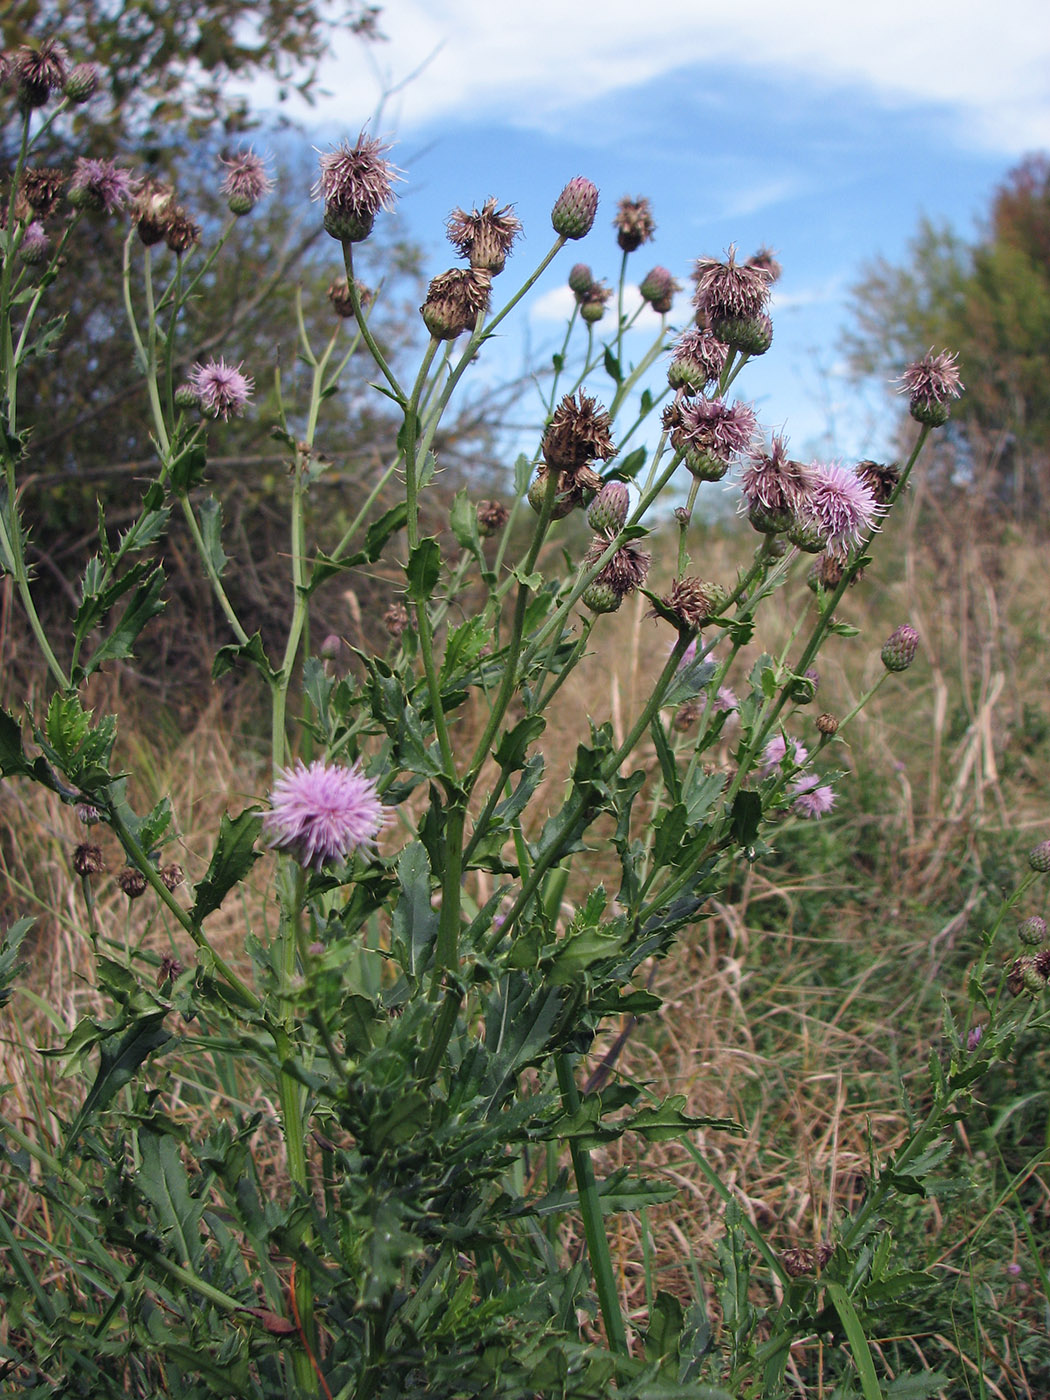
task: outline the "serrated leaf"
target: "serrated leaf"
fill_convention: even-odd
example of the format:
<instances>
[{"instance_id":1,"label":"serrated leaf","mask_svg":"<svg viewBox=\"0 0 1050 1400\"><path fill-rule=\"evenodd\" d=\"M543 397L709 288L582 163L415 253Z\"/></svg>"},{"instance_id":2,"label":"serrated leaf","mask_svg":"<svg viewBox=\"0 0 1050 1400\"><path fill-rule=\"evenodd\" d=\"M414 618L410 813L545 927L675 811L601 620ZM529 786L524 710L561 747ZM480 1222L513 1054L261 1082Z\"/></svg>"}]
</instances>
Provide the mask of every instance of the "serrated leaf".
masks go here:
<instances>
[{"instance_id":1,"label":"serrated leaf","mask_svg":"<svg viewBox=\"0 0 1050 1400\"><path fill-rule=\"evenodd\" d=\"M181 449L171 464L169 478L172 490L179 496L185 495L203 481L207 466L207 451L204 441L196 441Z\"/></svg>"},{"instance_id":2,"label":"serrated leaf","mask_svg":"<svg viewBox=\"0 0 1050 1400\"><path fill-rule=\"evenodd\" d=\"M439 578L441 565L441 551L436 537L430 536L421 540L411 552L405 570L408 582L407 595L415 601L424 602L430 599Z\"/></svg>"},{"instance_id":3,"label":"serrated leaf","mask_svg":"<svg viewBox=\"0 0 1050 1400\"><path fill-rule=\"evenodd\" d=\"M618 386L622 381L623 376L620 362L609 347L605 347L603 361L605 370Z\"/></svg>"},{"instance_id":4,"label":"serrated leaf","mask_svg":"<svg viewBox=\"0 0 1050 1400\"><path fill-rule=\"evenodd\" d=\"M228 558L223 550L221 542L222 520L222 505L215 496L209 496L199 506L201 530L205 553L209 564L216 574L221 576L228 562Z\"/></svg>"},{"instance_id":5,"label":"serrated leaf","mask_svg":"<svg viewBox=\"0 0 1050 1400\"><path fill-rule=\"evenodd\" d=\"M477 519L477 509L465 488L456 493L450 513L450 526L459 545L477 557L481 556L481 543Z\"/></svg>"},{"instance_id":6,"label":"serrated leaf","mask_svg":"<svg viewBox=\"0 0 1050 1400\"><path fill-rule=\"evenodd\" d=\"M122 1087L133 1079L139 1067L147 1058L171 1039L171 1033L164 1028L163 1022L167 1014L165 1008L141 1017L131 1024L113 1045L114 1036L99 1043L100 1063L96 1078L67 1135L66 1152L71 1149L83 1127L94 1113L105 1106Z\"/></svg>"},{"instance_id":7,"label":"serrated leaf","mask_svg":"<svg viewBox=\"0 0 1050 1400\"><path fill-rule=\"evenodd\" d=\"M428 965L438 930L439 918L431 903L431 869L426 850L421 842L415 841L405 847L396 863L400 891L392 916L392 935L406 971L418 974Z\"/></svg>"},{"instance_id":8,"label":"serrated leaf","mask_svg":"<svg viewBox=\"0 0 1050 1400\"><path fill-rule=\"evenodd\" d=\"M117 624L94 651L88 661L78 669L84 677L92 674L107 661L132 657L135 643L148 622L163 611L166 605L161 595L165 580L163 572L158 566L149 577L135 589Z\"/></svg>"},{"instance_id":9,"label":"serrated leaf","mask_svg":"<svg viewBox=\"0 0 1050 1400\"><path fill-rule=\"evenodd\" d=\"M227 893L245 876L262 853L255 847L263 825L260 810L253 807L245 810L232 820L227 814L223 814L218 837L206 874L195 888L195 901L190 915L195 925L199 926L208 915L218 909Z\"/></svg>"},{"instance_id":10,"label":"serrated leaf","mask_svg":"<svg viewBox=\"0 0 1050 1400\"><path fill-rule=\"evenodd\" d=\"M527 748L541 736L546 727L546 721L543 716L537 714L522 719L511 729L504 732L493 754L493 758L504 772L512 772L525 767Z\"/></svg>"},{"instance_id":11,"label":"serrated leaf","mask_svg":"<svg viewBox=\"0 0 1050 1400\"><path fill-rule=\"evenodd\" d=\"M238 660L246 661L256 669L270 685L277 679L278 674L271 666L267 656L260 632L256 631L249 639L247 643L231 643L219 648L213 661L212 670L212 679L219 679L232 670Z\"/></svg>"}]
</instances>

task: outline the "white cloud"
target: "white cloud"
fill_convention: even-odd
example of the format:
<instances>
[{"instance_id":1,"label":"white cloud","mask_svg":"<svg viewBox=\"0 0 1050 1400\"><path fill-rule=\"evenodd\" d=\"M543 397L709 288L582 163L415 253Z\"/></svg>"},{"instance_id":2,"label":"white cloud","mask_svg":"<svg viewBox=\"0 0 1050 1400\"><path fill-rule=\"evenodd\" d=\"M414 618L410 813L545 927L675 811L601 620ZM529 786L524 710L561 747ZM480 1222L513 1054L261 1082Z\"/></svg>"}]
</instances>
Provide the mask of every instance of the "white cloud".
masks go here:
<instances>
[{"instance_id":1,"label":"white cloud","mask_svg":"<svg viewBox=\"0 0 1050 1400\"><path fill-rule=\"evenodd\" d=\"M1050 144L1050 29L1045 0L1013 0L1007 11L982 0L883 0L877 5L837 5L825 0L752 0L745 18L731 19L725 5L709 0L664 0L660 6L639 6L635 0L533 0L510 8L484 0L386 0L380 24L391 43L363 46L349 35L338 40L322 76L331 93L314 108L314 115L352 129L370 116L384 77L391 87L426 65L388 101L383 126L397 126L403 135L436 117L502 119L517 125L549 128L588 100L638 85L680 67L727 65L764 69L797 81L859 87L889 104L918 104L944 109L961 122L961 137L1009 154Z\"/></svg>"}]
</instances>

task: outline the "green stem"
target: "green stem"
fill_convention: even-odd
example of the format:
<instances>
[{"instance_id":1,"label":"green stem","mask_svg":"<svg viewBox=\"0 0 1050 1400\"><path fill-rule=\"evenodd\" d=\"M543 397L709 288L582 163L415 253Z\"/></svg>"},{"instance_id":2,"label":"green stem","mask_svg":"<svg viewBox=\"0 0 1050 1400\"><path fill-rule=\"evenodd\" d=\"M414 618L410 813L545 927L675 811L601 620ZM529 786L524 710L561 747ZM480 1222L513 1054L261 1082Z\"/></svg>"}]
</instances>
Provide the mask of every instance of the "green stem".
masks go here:
<instances>
[{"instance_id":1,"label":"green stem","mask_svg":"<svg viewBox=\"0 0 1050 1400\"><path fill-rule=\"evenodd\" d=\"M365 343L373 360L386 380L398 404L404 408L407 404L406 396L373 336L363 309L355 281L353 267L353 244L345 241L342 245L348 285L348 292L355 319Z\"/></svg>"},{"instance_id":2,"label":"green stem","mask_svg":"<svg viewBox=\"0 0 1050 1400\"><path fill-rule=\"evenodd\" d=\"M570 1150L588 1253L607 1337L612 1350L624 1356L630 1355L596 1181L589 1151L574 1138L570 1142ZM574 1076L572 1058L562 1052L554 1063L565 1112L571 1116L579 1110L580 1099Z\"/></svg>"}]
</instances>

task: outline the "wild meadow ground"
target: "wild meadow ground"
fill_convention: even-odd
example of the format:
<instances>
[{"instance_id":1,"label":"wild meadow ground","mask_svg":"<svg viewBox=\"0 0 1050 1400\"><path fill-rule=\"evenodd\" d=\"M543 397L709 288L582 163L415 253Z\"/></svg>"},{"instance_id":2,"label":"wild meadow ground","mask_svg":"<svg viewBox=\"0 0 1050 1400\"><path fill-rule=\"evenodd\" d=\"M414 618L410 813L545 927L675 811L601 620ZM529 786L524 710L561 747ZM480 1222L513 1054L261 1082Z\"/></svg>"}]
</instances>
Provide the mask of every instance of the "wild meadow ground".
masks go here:
<instances>
[{"instance_id":1,"label":"wild meadow ground","mask_svg":"<svg viewBox=\"0 0 1050 1400\"><path fill-rule=\"evenodd\" d=\"M1018 878L1027 850L1050 832L1050 699L1046 688L1048 561L1039 539L1012 527L980 528L964 509L938 507L919 490L902 509L908 521L879 553L875 570L844 598L840 616L861 630L826 649L816 699L787 720L788 732L815 748L817 713L845 714L880 674L879 642L902 621L920 630L921 656L905 675L894 676L821 758L837 772L835 810L820 821L783 820L768 858L739 863L725 899L710 904L668 959L643 970L665 1006L643 1029L625 1021L595 1043L587 1067L594 1083L626 1078L685 1097L687 1112L736 1119L739 1134L702 1132L685 1142L647 1145L630 1136L595 1155L599 1176L628 1161L678 1189L672 1203L615 1217L614 1260L628 1315L645 1316L657 1289L708 1300L718 1327L711 1277L726 1195L732 1194L775 1251L815 1246L833 1234L837 1213L856 1205L873 1159L885 1162L923 1106L929 1054L941 1044L944 1001L967 1027L966 972L1004 891ZM1044 1262L1050 1255L1049 1053L1033 1039L981 1093L955 1127L954 1149L929 1196L909 1198L894 1224L898 1251L942 1281L921 1317L901 1309L899 1331L869 1339L888 1371L926 1366L958 1377L943 1395L1040 1398L1050 1394L1049 1296ZM82 1016L99 1012L83 885L68 860L80 838L70 808L21 782L0 785L3 921L35 914L29 975L2 1027L0 1073L8 1116L52 1144L88 1081L88 1067L62 1080L28 1048L61 1043ZM191 882L207 868L209 835L222 812L265 797L269 778L247 685L165 707L146 702L131 667L98 682L93 703L122 714L118 757L135 775L145 807L170 790L181 833L177 857ZM562 690L544 742L552 773L592 718L621 728L666 655L666 633L646 618L643 601L595 632L594 656ZM198 1077L164 1083L166 1111L185 1120L221 1121L236 1105L263 1112L256 1136L277 1190L284 1171L276 1106L213 1055ZM186 958L174 927L125 898L111 877L121 861L114 839L101 836L110 877L93 881L94 916L102 941ZM256 866L243 901L224 904L209 929L224 957L243 962L246 929L263 938L276 922L270 857ZM755 541L749 531L714 526L690 536L690 552L706 577L729 579ZM788 1374L800 1397L831 1395L824 1344L818 1335L794 1349ZM768 609L750 650L778 653L797 608ZM585 881L615 878L596 826ZM46 1238L51 1227L45 1208L21 1202L22 1226ZM734 729L727 725L718 761L729 763ZM1024 913L1048 913L1037 885ZM582 1238L561 1237L570 1256L582 1252ZM564 891L567 905L586 895L575 882ZM804 564L785 587L804 592ZM1017 955L1004 937L1000 963ZM755 1284L755 1304L774 1301Z\"/></svg>"}]
</instances>

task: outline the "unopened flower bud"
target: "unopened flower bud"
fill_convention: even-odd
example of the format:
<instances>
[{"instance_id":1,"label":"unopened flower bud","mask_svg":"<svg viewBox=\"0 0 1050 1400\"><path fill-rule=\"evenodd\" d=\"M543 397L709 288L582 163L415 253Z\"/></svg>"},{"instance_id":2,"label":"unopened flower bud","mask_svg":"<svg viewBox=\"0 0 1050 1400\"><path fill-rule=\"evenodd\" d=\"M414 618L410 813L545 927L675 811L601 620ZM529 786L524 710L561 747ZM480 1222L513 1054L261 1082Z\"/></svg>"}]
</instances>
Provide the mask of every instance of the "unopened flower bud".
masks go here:
<instances>
[{"instance_id":1,"label":"unopened flower bud","mask_svg":"<svg viewBox=\"0 0 1050 1400\"><path fill-rule=\"evenodd\" d=\"M1031 869L1039 873L1050 873L1050 840L1044 840L1030 850L1028 857L1028 864Z\"/></svg>"},{"instance_id":2,"label":"unopened flower bud","mask_svg":"<svg viewBox=\"0 0 1050 1400\"><path fill-rule=\"evenodd\" d=\"M194 385L187 381L183 381L176 388L173 396L176 407L183 409L192 409L200 406L200 395Z\"/></svg>"},{"instance_id":3,"label":"unopened flower bud","mask_svg":"<svg viewBox=\"0 0 1050 1400\"><path fill-rule=\"evenodd\" d=\"M75 812L78 819L81 823L88 826L96 824L101 821L101 814L98 808L91 804L87 803L78 803L75 808Z\"/></svg>"},{"instance_id":4,"label":"unopened flower bud","mask_svg":"<svg viewBox=\"0 0 1050 1400\"><path fill-rule=\"evenodd\" d=\"M389 635L394 639L399 639L410 623L409 613L402 603L394 603L387 609L383 619L384 625Z\"/></svg>"},{"instance_id":5,"label":"unopened flower bud","mask_svg":"<svg viewBox=\"0 0 1050 1400\"><path fill-rule=\"evenodd\" d=\"M1037 915L1029 917L1022 921L1018 928L1018 936L1021 942L1027 945L1035 946L1043 942L1046 936L1047 928L1045 920Z\"/></svg>"},{"instance_id":6,"label":"unopened flower bud","mask_svg":"<svg viewBox=\"0 0 1050 1400\"><path fill-rule=\"evenodd\" d=\"M86 877L103 872L105 868L102 850L97 844L82 843L75 848L72 857L72 866L77 875Z\"/></svg>"},{"instance_id":7,"label":"unopened flower bud","mask_svg":"<svg viewBox=\"0 0 1050 1400\"><path fill-rule=\"evenodd\" d=\"M41 223L34 220L26 226L19 249L19 256L26 265L35 267L46 263L49 259L51 251L51 241Z\"/></svg>"},{"instance_id":8,"label":"unopened flower bud","mask_svg":"<svg viewBox=\"0 0 1050 1400\"><path fill-rule=\"evenodd\" d=\"M172 892L184 882L184 873L182 867L176 863L172 863L160 868L158 874L167 891Z\"/></svg>"},{"instance_id":9,"label":"unopened flower bud","mask_svg":"<svg viewBox=\"0 0 1050 1400\"><path fill-rule=\"evenodd\" d=\"M622 596L609 584L595 580L587 588L582 595L581 601L594 613L599 614L616 611L621 606Z\"/></svg>"},{"instance_id":10,"label":"unopened flower bud","mask_svg":"<svg viewBox=\"0 0 1050 1400\"><path fill-rule=\"evenodd\" d=\"M837 732L839 725L837 718L829 713L823 713L816 719L816 726L819 732L826 737L833 737Z\"/></svg>"},{"instance_id":11,"label":"unopened flower bud","mask_svg":"<svg viewBox=\"0 0 1050 1400\"><path fill-rule=\"evenodd\" d=\"M584 177L575 177L563 188L552 209L552 225L556 233L568 239L576 240L585 236L593 225L597 210L599 193L597 187Z\"/></svg>"},{"instance_id":12,"label":"unopened flower bud","mask_svg":"<svg viewBox=\"0 0 1050 1400\"><path fill-rule=\"evenodd\" d=\"M611 481L604 485L590 506L587 515L589 525L597 533L615 536L624 528L629 508L629 490L623 482Z\"/></svg>"},{"instance_id":13,"label":"unopened flower bud","mask_svg":"<svg viewBox=\"0 0 1050 1400\"><path fill-rule=\"evenodd\" d=\"M912 664L918 647L919 636L916 630L905 623L897 628L883 645L881 653L882 662L889 672L903 672Z\"/></svg>"},{"instance_id":14,"label":"unopened flower bud","mask_svg":"<svg viewBox=\"0 0 1050 1400\"><path fill-rule=\"evenodd\" d=\"M571 269L568 278L568 286L579 300L595 281L590 267L582 263L577 263Z\"/></svg>"},{"instance_id":15,"label":"unopened flower bud","mask_svg":"<svg viewBox=\"0 0 1050 1400\"><path fill-rule=\"evenodd\" d=\"M73 103L78 105L87 102L98 90L100 79L99 70L94 63L82 63L74 66L67 78L64 87L64 95Z\"/></svg>"},{"instance_id":16,"label":"unopened flower bud","mask_svg":"<svg viewBox=\"0 0 1050 1400\"><path fill-rule=\"evenodd\" d=\"M711 330L716 337L731 348L752 356L763 355L771 346L773 335L772 321L767 314L761 313L753 316L721 317L711 320Z\"/></svg>"},{"instance_id":17,"label":"unopened flower bud","mask_svg":"<svg viewBox=\"0 0 1050 1400\"><path fill-rule=\"evenodd\" d=\"M652 305L653 309L661 314L667 314L671 308L675 292L680 290L680 286L668 269L662 266L657 266L652 269L639 285L639 291L643 299Z\"/></svg>"}]
</instances>

